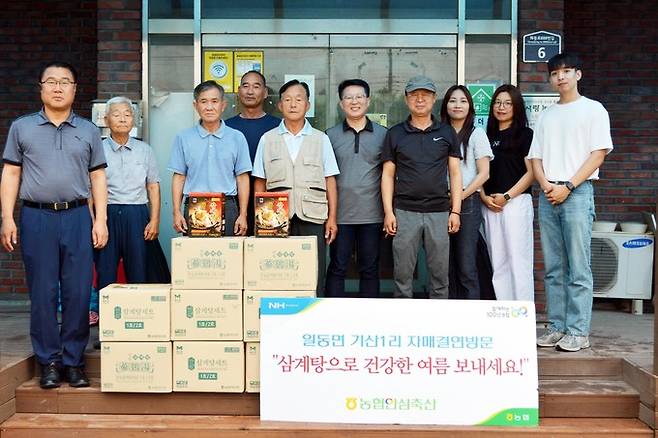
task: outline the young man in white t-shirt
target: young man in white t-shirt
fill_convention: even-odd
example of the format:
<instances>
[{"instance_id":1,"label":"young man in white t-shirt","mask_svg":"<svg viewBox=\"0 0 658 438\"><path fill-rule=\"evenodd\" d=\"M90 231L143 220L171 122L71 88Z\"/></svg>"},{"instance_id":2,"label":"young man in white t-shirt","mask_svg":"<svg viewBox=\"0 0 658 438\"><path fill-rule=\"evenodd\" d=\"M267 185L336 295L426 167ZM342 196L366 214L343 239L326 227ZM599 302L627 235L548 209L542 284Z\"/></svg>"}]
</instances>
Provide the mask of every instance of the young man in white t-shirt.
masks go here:
<instances>
[{"instance_id":1,"label":"young man in white t-shirt","mask_svg":"<svg viewBox=\"0 0 658 438\"><path fill-rule=\"evenodd\" d=\"M542 189L539 201L539 220L545 268L545 284L549 330L536 340L539 347L555 347L559 350L573 352L590 346L589 339L593 293L593 281L590 263L591 243L591 228L595 213L592 181L598 179L599 169L608 153L613 149L608 112L600 103L580 95L577 85L582 75L579 58L575 54L562 53L548 60L549 82L560 95L559 101L542 112L536 126L531 147L527 158L531 160L535 176Z\"/></svg>"}]
</instances>

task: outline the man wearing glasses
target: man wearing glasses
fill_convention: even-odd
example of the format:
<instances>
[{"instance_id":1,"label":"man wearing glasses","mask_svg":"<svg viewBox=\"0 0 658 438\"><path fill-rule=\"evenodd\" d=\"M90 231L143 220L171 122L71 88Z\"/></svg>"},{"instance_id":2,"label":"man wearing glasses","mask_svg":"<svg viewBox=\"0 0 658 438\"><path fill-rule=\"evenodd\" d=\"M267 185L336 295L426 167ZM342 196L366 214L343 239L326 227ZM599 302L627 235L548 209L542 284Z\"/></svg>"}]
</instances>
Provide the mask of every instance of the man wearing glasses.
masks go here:
<instances>
[{"instance_id":1,"label":"man wearing glasses","mask_svg":"<svg viewBox=\"0 0 658 438\"><path fill-rule=\"evenodd\" d=\"M12 123L3 156L4 164L0 186L0 201L2 205L1 241L4 248L11 253L17 245L19 233L31 303L31 339L35 355L42 368L40 386L45 389L60 387L62 368L65 380L73 387L90 386L84 371L84 353L89 337L88 313L92 281L93 248L101 248L106 244L108 236L106 221L107 188L105 170L106 164L99 129L92 123L71 111L76 92L77 72L73 66L62 62L54 62L45 66L39 77L41 99L43 103L42 111L19 118ZM13 219L13 211L18 196L22 201L19 231ZM62 314L60 331L57 318L58 288L61 292ZM93 199L93 215L87 207L89 197Z\"/></svg>"},{"instance_id":2,"label":"man wearing glasses","mask_svg":"<svg viewBox=\"0 0 658 438\"><path fill-rule=\"evenodd\" d=\"M226 125L243 133L248 143L251 162L253 163L258 143L263 134L279 125L280 119L264 112L264 103L268 96L268 89L266 85L266 80L262 73L256 70L251 70L243 75L237 92L241 112L237 115L226 120ZM254 229L254 207L253 203L254 191L254 178L252 177L250 183L250 193L247 214L248 227L246 235L253 235Z\"/></svg>"},{"instance_id":3,"label":"man wearing glasses","mask_svg":"<svg viewBox=\"0 0 658 438\"><path fill-rule=\"evenodd\" d=\"M360 275L359 298L373 298L379 296L379 256L383 214L380 188L382 168L381 153L387 129L365 117L370 103L370 88L367 82L360 79L348 79L339 84L338 91L340 106L345 115L344 121L327 130L341 173L336 176L338 195L337 221L340 231L336 239L330 246L330 259L326 283L326 292L328 296L336 297L345 296L345 277L354 246L356 246L357 260Z\"/></svg>"}]
</instances>

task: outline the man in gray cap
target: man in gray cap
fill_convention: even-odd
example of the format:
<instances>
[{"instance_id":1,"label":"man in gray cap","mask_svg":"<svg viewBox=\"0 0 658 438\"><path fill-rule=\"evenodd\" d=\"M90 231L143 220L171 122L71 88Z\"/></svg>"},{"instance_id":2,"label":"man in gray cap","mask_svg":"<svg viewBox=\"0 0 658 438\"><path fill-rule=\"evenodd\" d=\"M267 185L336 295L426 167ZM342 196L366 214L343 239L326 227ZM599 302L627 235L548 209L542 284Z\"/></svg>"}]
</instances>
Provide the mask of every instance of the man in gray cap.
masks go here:
<instances>
[{"instance_id":1,"label":"man in gray cap","mask_svg":"<svg viewBox=\"0 0 658 438\"><path fill-rule=\"evenodd\" d=\"M394 126L388 131L382 152L383 168L381 187L384 210L384 231L390 236L394 236L393 247L395 297L413 298L413 277L420 245L424 246L430 282L429 298L448 298L448 276L449 234L459 231L462 187L460 166L461 152L453 128L448 124L442 124L431 114L436 99L436 86L429 77L417 76L410 79L405 88L405 101L411 114L405 121ZM450 177L450 192L448 188L448 173Z\"/></svg>"}]
</instances>

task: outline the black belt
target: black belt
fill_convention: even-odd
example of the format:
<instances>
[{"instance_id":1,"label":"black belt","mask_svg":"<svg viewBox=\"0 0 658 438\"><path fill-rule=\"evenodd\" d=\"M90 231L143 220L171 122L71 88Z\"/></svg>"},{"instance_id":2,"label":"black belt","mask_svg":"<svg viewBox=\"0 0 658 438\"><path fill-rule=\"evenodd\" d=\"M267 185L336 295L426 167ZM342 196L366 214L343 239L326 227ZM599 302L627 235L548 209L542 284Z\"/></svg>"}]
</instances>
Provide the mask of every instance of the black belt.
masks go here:
<instances>
[{"instance_id":1,"label":"black belt","mask_svg":"<svg viewBox=\"0 0 658 438\"><path fill-rule=\"evenodd\" d=\"M31 208L46 209L50 210L59 211L67 210L75 208L82 206L87 205L88 201L87 199L79 199L73 201L65 202L43 203L36 202L25 200L22 201L23 205Z\"/></svg>"},{"instance_id":2,"label":"black belt","mask_svg":"<svg viewBox=\"0 0 658 438\"><path fill-rule=\"evenodd\" d=\"M555 185L565 185L570 181L551 181L549 180L548 182Z\"/></svg>"}]
</instances>

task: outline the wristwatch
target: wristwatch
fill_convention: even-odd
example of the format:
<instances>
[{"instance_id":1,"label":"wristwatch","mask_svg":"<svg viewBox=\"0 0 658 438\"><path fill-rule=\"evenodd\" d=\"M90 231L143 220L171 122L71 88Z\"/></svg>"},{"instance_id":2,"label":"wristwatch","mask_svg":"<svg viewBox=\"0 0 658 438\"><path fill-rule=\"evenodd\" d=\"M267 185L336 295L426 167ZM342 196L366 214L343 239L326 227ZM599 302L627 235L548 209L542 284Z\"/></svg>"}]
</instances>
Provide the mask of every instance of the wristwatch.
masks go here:
<instances>
[{"instance_id":1,"label":"wristwatch","mask_svg":"<svg viewBox=\"0 0 658 438\"><path fill-rule=\"evenodd\" d=\"M510 201L511 197L508 193L504 193L503 196L506 201Z\"/></svg>"},{"instance_id":2,"label":"wristwatch","mask_svg":"<svg viewBox=\"0 0 658 438\"><path fill-rule=\"evenodd\" d=\"M566 181L565 186L570 190L568 191L573 192L575 190L575 186L569 181Z\"/></svg>"}]
</instances>

